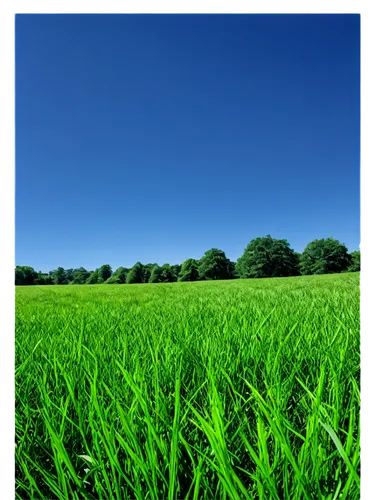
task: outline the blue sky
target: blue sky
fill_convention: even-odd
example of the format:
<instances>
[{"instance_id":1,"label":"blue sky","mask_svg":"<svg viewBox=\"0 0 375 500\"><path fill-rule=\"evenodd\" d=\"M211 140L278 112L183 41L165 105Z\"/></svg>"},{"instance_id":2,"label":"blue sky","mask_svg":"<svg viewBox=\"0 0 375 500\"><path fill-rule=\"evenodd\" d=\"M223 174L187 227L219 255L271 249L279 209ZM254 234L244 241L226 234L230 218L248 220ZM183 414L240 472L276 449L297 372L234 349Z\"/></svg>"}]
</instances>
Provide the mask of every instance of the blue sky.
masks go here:
<instances>
[{"instance_id":1,"label":"blue sky","mask_svg":"<svg viewBox=\"0 0 375 500\"><path fill-rule=\"evenodd\" d=\"M137 261L175 264L190 257L199 258L211 247L221 248L235 261L251 239L268 234L288 240L294 249L301 252L310 240L331 236L347 244L350 251L358 249L360 238L360 19L358 15L65 15L17 15L16 20L16 265L31 265L37 270L48 271L57 267L93 269L103 264L131 266Z\"/></svg>"}]
</instances>

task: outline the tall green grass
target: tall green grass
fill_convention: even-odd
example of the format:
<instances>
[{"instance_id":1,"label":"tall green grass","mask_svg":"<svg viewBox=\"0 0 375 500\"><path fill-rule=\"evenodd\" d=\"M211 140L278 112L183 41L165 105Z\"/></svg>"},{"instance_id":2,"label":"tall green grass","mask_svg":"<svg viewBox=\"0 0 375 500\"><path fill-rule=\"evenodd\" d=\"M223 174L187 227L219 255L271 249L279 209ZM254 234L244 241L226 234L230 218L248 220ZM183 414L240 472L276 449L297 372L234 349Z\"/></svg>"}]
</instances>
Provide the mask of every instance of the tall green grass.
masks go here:
<instances>
[{"instance_id":1,"label":"tall green grass","mask_svg":"<svg viewBox=\"0 0 375 500\"><path fill-rule=\"evenodd\" d=\"M359 471L360 463L359 416L360 398L359 274L352 274L260 280L142 285L19 287L16 291L16 498L97 499L286 499L358 499L360 489Z\"/></svg>"}]
</instances>

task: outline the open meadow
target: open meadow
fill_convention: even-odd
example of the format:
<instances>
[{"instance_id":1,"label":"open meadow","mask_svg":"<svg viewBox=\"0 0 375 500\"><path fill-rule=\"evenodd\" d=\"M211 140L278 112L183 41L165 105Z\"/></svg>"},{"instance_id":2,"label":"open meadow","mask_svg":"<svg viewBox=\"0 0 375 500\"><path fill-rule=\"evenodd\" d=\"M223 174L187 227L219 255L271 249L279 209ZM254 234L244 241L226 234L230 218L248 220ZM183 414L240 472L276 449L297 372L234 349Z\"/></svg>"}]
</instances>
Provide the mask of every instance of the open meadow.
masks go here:
<instances>
[{"instance_id":1,"label":"open meadow","mask_svg":"<svg viewBox=\"0 0 375 500\"><path fill-rule=\"evenodd\" d=\"M196 499L261 499L330 500L359 498L360 452L360 341L359 273L283 278L130 285L80 285L16 287L16 395L16 496L20 499Z\"/></svg>"}]
</instances>

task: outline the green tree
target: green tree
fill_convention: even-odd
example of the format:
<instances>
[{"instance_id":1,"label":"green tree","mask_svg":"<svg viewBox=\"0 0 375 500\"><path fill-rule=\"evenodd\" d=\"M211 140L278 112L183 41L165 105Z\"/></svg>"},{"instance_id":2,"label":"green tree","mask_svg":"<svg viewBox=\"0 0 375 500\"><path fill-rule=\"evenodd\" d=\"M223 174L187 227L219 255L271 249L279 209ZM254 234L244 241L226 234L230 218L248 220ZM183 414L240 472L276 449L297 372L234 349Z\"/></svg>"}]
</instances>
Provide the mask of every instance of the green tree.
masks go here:
<instances>
[{"instance_id":1,"label":"green tree","mask_svg":"<svg viewBox=\"0 0 375 500\"><path fill-rule=\"evenodd\" d=\"M294 252L298 263L298 275L301 275L302 274L301 269L301 260L302 254L298 252Z\"/></svg>"},{"instance_id":2,"label":"green tree","mask_svg":"<svg viewBox=\"0 0 375 500\"><path fill-rule=\"evenodd\" d=\"M360 251L353 251L350 255L350 263L347 269L348 272L359 272L361 267L360 260Z\"/></svg>"},{"instance_id":3,"label":"green tree","mask_svg":"<svg viewBox=\"0 0 375 500\"><path fill-rule=\"evenodd\" d=\"M301 255L300 264L301 271L303 275L316 274L322 274L339 273L347 269L350 263L350 257L346 246L333 238L325 238L327 239L314 240L308 244Z\"/></svg>"},{"instance_id":4,"label":"green tree","mask_svg":"<svg viewBox=\"0 0 375 500\"><path fill-rule=\"evenodd\" d=\"M159 283L161 282L162 270L160 266L159 265L155 265L152 269L152 271L149 279L149 283Z\"/></svg>"},{"instance_id":5,"label":"green tree","mask_svg":"<svg viewBox=\"0 0 375 500\"><path fill-rule=\"evenodd\" d=\"M199 262L199 276L201 279L218 280L230 279L233 278L233 266L230 260L228 259L223 251L215 248L214 248L207 251Z\"/></svg>"},{"instance_id":6,"label":"green tree","mask_svg":"<svg viewBox=\"0 0 375 500\"><path fill-rule=\"evenodd\" d=\"M52 278L49 274L43 273L40 271L39 271L35 280L34 281L35 285L49 285L53 284Z\"/></svg>"},{"instance_id":7,"label":"green tree","mask_svg":"<svg viewBox=\"0 0 375 500\"><path fill-rule=\"evenodd\" d=\"M34 285L35 281L38 277L37 273L32 267L28 266L16 266L15 271L15 285Z\"/></svg>"},{"instance_id":8,"label":"green tree","mask_svg":"<svg viewBox=\"0 0 375 500\"><path fill-rule=\"evenodd\" d=\"M144 277L144 266L139 262L137 262L132 268L128 274L126 279L126 283L130 284L139 283L143 283Z\"/></svg>"},{"instance_id":9,"label":"green tree","mask_svg":"<svg viewBox=\"0 0 375 500\"><path fill-rule=\"evenodd\" d=\"M177 282L178 280L179 274L181 270L181 265L177 264L178 265L173 265L171 266L172 280L173 282Z\"/></svg>"},{"instance_id":10,"label":"green tree","mask_svg":"<svg viewBox=\"0 0 375 500\"><path fill-rule=\"evenodd\" d=\"M73 274L73 279L72 283L75 284L82 284L86 283L86 282L89 277L91 273L84 268L82 267L81 267L77 269L74 269Z\"/></svg>"},{"instance_id":11,"label":"green tree","mask_svg":"<svg viewBox=\"0 0 375 500\"><path fill-rule=\"evenodd\" d=\"M230 275L230 279L235 279L239 278L239 276L236 270L236 263L229 260L228 267L228 268Z\"/></svg>"},{"instance_id":12,"label":"green tree","mask_svg":"<svg viewBox=\"0 0 375 500\"><path fill-rule=\"evenodd\" d=\"M299 274L299 263L298 256L290 247L289 243L284 239L275 239L268 235L265 237L259 237L252 240L245 249L243 254L238 260L236 266L236 270L240 278L258 278L295 276Z\"/></svg>"},{"instance_id":13,"label":"green tree","mask_svg":"<svg viewBox=\"0 0 375 500\"><path fill-rule=\"evenodd\" d=\"M166 263L161 268L161 282L165 282L163 283L169 282L173 282L174 280L174 276L173 271L171 265Z\"/></svg>"},{"instance_id":14,"label":"green tree","mask_svg":"<svg viewBox=\"0 0 375 500\"><path fill-rule=\"evenodd\" d=\"M53 282L51 274L49 273L50 274L46 274L44 280L45 278L45 285L53 285Z\"/></svg>"},{"instance_id":15,"label":"green tree","mask_svg":"<svg viewBox=\"0 0 375 500\"><path fill-rule=\"evenodd\" d=\"M183 262L180 272L179 271L178 281L197 281L199 278L199 274L198 267L199 265L197 260L190 258Z\"/></svg>"},{"instance_id":16,"label":"green tree","mask_svg":"<svg viewBox=\"0 0 375 500\"><path fill-rule=\"evenodd\" d=\"M66 277L66 273L64 269L65 268L59 267L57 269L52 271L52 278L53 284L59 285L63 285L68 284L68 281Z\"/></svg>"},{"instance_id":17,"label":"green tree","mask_svg":"<svg viewBox=\"0 0 375 500\"><path fill-rule=\"evenodd\" d=\"M158 264L147 263L149 264L144 265L143 268L143 276L142 281L143 283L147 283L150 282L151 275L153 268Z\"/></svg>"},{"instance_id":18,"label":"green tree","mask_svg":"<svg viewBox=\"0 0 375 500\"><path fill-rule=\"evenodd\" d=\"M16 266L15 269L15 285L24 285L24 274L22 268L24 266Z\"/></svg>"},{"instance_id":19,"label":"green tree","mask_svg":"<svg viewBox=\"0 0 375 500\"><path fill-rule=\"evenodd\" d=\"M38 271L35 279L34 282L35 285L45 285L46 283L46 278L49 277L48 274L42 273L42 271Z\"/></svg>"},{"instance_id":20,"label":"green tree","mask_svg":"<svg viewBox=\"0 0 375 500\"><path fill-rule=\"evenodd\" d=\"M74 279L74 269L66 269L65 272L65 280L69 283L73 283Z\"/></svg>"},{"instance_id":21,"label":"green tree","mask_svg":"<svg viewBox=\"0 0 375 500\"><path fill-rule=\"evenodd\" d=\"M107 264L102 266L98 269L98 276L97 283L100 284L104 283L105 281L111 277L112 273L112 269L110 265Z\"/></svg>"},{"instance_id":22,"label":"green tree","mask_svg":"<svg viewBox=\"0 0 375 500\"><path fill-rule=\"evenodd\" d=\"M98 282L98 269L94 271L90 273L90 274L86 281L86 284L97 284Z\"/></svg>"},{"instance_id":23,"label":"green tree","mask_svg":"<svg viewBox=\"0 0 375 500\"><path fill-rule=\"evenodd\" d=\"M115 270L111 277L110 277L104 282L107 284L125 284L127 275L129 273L129 269L124 267L119 267L119 268Z\"/></svg>"}]
</instances>

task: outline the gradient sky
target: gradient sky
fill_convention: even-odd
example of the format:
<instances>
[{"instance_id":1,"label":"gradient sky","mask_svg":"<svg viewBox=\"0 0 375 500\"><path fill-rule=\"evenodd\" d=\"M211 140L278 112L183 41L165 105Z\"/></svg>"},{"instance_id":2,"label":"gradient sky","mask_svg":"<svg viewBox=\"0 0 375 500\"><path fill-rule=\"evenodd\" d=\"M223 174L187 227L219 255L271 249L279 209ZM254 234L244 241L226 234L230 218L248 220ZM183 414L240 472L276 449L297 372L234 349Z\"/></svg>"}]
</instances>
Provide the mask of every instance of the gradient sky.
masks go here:
<instances>
[{"instance_id":1,"label":"gradient sky","mask_svg":"<svg viewBox=\"0 0 375 500\"><path fill-rule=\"evenodd\" d=\"M235 261L252 238L267 235L287 239L296 251L302 251L310 240L332 236L347 244L349 251L359 249L360 233L360 15L16 15L16 265L31 265L37 270L48 271L57 267L94 269L103 264L131 267L136 261L181 264L187 257L200 258L207 249L217 246Z\"/></svg>"}]
</instances>

